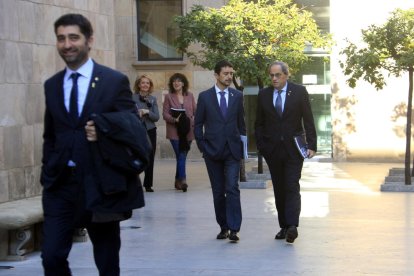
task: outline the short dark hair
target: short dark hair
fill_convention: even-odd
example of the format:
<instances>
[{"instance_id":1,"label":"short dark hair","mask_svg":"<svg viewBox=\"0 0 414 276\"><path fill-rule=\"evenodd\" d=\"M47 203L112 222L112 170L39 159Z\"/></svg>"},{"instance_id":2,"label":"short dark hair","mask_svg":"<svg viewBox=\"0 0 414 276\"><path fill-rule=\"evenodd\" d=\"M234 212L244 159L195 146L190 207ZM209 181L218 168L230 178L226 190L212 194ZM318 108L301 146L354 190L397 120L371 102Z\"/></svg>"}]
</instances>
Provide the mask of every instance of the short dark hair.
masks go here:
<instances>
[{"instance_id":1,"label":"short dark hair","mask_svg":"<svg viewBox=\"0 0 414 276\"><path fill-rule=\"evenodd\" d=\"M93 35L93 30L92 26L90 22L87 18L80 14L73 14L69 13L62 16L56 20L54 24L54 30L56 35L57 33L57 29L61 26L67 26L74 25L78 26L82 34L88 39Z\"/></svg>"},{"instance_id":2,"label":"short dark hair","mask_svg":"<svg viewBox=\"0 0 414 276\"><path fill-rule=\"evenodd\" d=\"M233 66L229 61L225 60L220 60L222 61L217 62L214 68L214 72L217 74L220 74L222 68L226 67L230 67L233 68Z\"/></svg>"},{"instance_id":3,"label":"short dark hair","mask_svg":"<svg viewBox=\"0 0 414 276\"><path fill-rule=\"evenodd\" d=\"M180 73L174 73L169 79L168 85L170 94L171 93L175 93L174 87L173 86L173 82L178 79L179 80L183 82L183 87L182 91L183 95L187 95L188 93L189 83L185 75L184 75Z\"/></svg>"}]
</instances>

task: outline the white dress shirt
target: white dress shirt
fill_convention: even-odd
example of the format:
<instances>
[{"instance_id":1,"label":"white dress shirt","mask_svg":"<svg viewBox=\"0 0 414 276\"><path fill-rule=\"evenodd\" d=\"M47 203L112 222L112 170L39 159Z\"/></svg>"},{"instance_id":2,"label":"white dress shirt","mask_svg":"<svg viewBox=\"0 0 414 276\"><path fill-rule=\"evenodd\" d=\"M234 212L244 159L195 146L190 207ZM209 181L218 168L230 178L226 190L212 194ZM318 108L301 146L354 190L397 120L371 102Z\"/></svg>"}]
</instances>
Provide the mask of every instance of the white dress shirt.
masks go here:
<instances>
[{"instance_id":1,"label":"white dress shirt","mask_svg":"<svg viewBox=\"0 0 414 276\"><path fill-rule=\"evenodd\" d=\"M93 62L90 57L76 72L67 67L64 77L64 81L63 85L64 91L64 103L67 110L69 113L69 107L71 90L73 85L73 81L71 77L72 73L78 73L80 74L77 81L78 85L78 106L79 116L81 115L86 98L88 91L90 82L92 77L93 67Z\"/></svg>"},{"instance_id":2,"label":"white dress shirt","mask_svg":"<svg viewBox=\"0 0 414 276\"><path fill-rule=\"evenodd\" d=\"M220 106L220 104L221 94L218 92L225 92L224 97L225 95L226 103L227 107L228 107L229 93L228 88L226 88L223 90L221 90L216 84L215 86L216 94L219 106Z\"/></svg>"},{"instance_id":3,"label":"white dress shirt","mask_svg":"<svg viewBox=\"0 0 414 276\"><path fill-rule=\"evenodd\" d=\"M284 111L284 107L286 98L287 84L288 83L286 83L282 90L281 94L282 104L282 112ZM278 94L279 89L278 91L275 87L273 95L273 103L274 107L276 103L276 99Z\"/></svg>"}]
</instances>

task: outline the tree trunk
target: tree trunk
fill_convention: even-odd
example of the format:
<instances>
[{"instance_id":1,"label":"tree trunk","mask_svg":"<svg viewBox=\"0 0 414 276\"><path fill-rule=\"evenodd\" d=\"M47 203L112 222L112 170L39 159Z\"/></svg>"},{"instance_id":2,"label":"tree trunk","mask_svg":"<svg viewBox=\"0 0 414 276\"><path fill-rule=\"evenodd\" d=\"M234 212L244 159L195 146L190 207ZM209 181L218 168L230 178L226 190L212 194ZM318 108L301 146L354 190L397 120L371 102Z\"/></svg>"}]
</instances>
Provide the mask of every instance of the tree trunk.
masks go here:
<instances>
[{"instance_id":1,"label":"tree trunk","mask_svg":"<svg viewBox=\"0 0 414 276\"><path fill-rule=\"evenodd\" d=\"M246 182L247 180L245 168L245 159L241 159L240 162L240 169L239 178L240 182ZM242 92L243 92L244 88L243 86L238 84L236 79L234 75L233 78L233 83L236 89L241 91Z\"/></svg>"},{"instance_id":2,"label":"tree trunk","mask_svg":"<svg viewBox=\"0 0 414 276\"><path fill-rule=\"evenodd\" d=\"M408 95L407 114L406 136L406 143L405 164L405 184L407 185L411 185L411 177L410 168L411 156L410 158L411 150L411 127L412 107L413 85L413 68L414 67L410 66L408 71L409 73L409 91Z\"/></svg>"},{"instance_id":3,"label":"tree trunk","mask_svg":"<svg viewBox=\"0 0 414 276\"><path fill-rule=\"evenodd\" d=\"M257 152L258 160L258 174L263 174L263 160L262 156L260 152ZM261 78L258 78L257 81L259 89L259 92L262 88L263 90L263 82Z\"/></svg>"}]
</instances>

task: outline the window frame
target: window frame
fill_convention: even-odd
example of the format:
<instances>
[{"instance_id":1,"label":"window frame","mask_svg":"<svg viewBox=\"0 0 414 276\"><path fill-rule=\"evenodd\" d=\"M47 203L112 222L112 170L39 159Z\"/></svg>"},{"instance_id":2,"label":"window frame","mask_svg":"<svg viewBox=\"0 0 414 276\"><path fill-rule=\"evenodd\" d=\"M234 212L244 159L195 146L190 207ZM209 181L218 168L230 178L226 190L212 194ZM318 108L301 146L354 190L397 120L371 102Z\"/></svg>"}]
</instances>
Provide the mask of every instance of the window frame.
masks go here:
<instances>
[{"instance_id":1,"label":"window frame","mask_svg":"<svg viewBox=\"0 0 414 276\"><path fill-rule=\"evenodd\" d=\"M140 14L140 5L141 0L137 0L136 2L137 26L137 61L140 62L161 62L166 61L166 62L170 61L175 62L184 60L184 56L183 53L176 53L180 55L180 57L155 58L153 58L143 57L141 44L142 45L141 41ZM180 12L181 11L180 15L184 15L184 8L183 10L185 0L174 0L180 2L181 6ZM153 2L160 1L170 1L168 0L150 0L153 1ZM175 45L170 45L173 46Z\"/></svg>"}]
</instances>

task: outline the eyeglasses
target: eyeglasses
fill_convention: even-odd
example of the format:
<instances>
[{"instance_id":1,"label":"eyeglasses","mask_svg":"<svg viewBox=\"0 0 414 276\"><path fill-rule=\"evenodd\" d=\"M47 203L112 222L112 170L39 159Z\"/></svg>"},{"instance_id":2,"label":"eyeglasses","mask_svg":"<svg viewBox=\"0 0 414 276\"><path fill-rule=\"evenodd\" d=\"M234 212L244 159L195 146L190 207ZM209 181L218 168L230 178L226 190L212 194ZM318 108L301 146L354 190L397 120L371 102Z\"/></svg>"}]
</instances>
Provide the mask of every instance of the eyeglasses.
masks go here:
<instances>
[{"instance_id":1,"label":"eyeglasses","mask_svg":"<svg viewBox=\"0 0 414 276\"><path fill-rule=\"evenodd\" d=\"M284 74L281 73L277 73L273 74L269 74L270 78L275 78L273 77L279 78Z\"/></svg>"}]
</instances>

